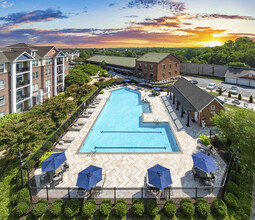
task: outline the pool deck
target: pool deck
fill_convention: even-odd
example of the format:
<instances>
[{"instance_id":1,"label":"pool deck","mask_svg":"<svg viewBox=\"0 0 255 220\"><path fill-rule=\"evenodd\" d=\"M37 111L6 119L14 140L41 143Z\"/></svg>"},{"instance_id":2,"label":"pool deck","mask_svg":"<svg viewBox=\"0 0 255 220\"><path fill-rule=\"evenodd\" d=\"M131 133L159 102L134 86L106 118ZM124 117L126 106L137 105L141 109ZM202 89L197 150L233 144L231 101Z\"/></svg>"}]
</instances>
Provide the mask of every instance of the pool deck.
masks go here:
<instances>
[{"instance_id":1,"label":"pool deck","mask_svg":"<svg viewBox=\"0 0 255 220\"><path fill-rule=\"evenodd\" d=\"M83 143L85 138L89 132L110 96L110 90L105 90L104 94L98 96L102 99L95 109L93 107L93 114L88 118L79 119L87 122L80 131L68 131L67 136L75 138L66 151L66 156L70 167L68 171L63 174L63 182L55 187L75 187L77 179L78 173L90 165L101 166L106 177L104 187L145 187L145 177L147 169L157 164L170 168L173 183L172 187L195 187L200 185L199 181L195 181L191 173L193 163L191 155L197 150L198 140L200 134L209 135L210 128L201 128L196 123L190 122L190 127L186 127L186 117L180 118L180 111L175 110L176 106L171 103L165 92L161 92L160 96L153 96L150 90L138 89L141 93L141 97L146 97L151 106L152 113L143 113L143 122L169 122L182 151L181 153L97 153L93 154L89 153L79 153L79 148ZM216 152L213 156L219 168L216 173L216 179L215 186L220 186L226 166L224 162ZM190 196L188 192L179 191L175 197L185 197ZM38 169L35 173L37 180L42 172ZM137 87L127 86L132 89L137 89ZM216 191L212 193L215 195Z\"/></svg>"}]
</instances>

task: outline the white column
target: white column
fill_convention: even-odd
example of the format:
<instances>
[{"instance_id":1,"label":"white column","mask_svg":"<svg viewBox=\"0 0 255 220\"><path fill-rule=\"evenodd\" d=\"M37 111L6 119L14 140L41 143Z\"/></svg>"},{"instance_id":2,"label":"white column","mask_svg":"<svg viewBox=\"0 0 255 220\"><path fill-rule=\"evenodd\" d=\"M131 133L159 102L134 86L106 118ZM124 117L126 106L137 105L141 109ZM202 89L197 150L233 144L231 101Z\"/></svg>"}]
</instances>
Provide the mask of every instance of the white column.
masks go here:
<instances>
[{"instance_id":1,"label":"white column","mask_svg":"<svg viewBox=\"0 0 255 220\"><path fill-rule=\"evenodd\" d=\"M11 112L14 113L16 112L16 100L17 102L16 97L16 62L12 62L14 63L11 63Z\"/></svg>"},{"instance_id":2,"label":"white column","mask_svg":"<svg viewBox=\"0 0 255 220\"><path fill-rule=\"evenodd\" d=\"M29 66L30 70L29 76L30 84L29 91L30 95L30 99L29 100L30 104L30 108L34 107L33 106L33 91L32 90L33 80L32 76L33 78L33 73L32 60L28 63L30 63L30 68Z\"/></svg>"},{"instance_id":3,"label":"white column","mask_svg":"<svg viewBox=\"0 0 255 220\"><path fill-rule=\"evenodd\" d=\"M65 58L63 56L63 63L62 70L63 68L62 77L63 81L62 79L63 82L62 87L64 91L65 85L65 61L64 63Z\"/></svg>"},{"instance_id":4,"label":"white column","mask_svg":"<svg viewBox=\"0 0 255 220\"><path fill-rule=\"evenodd\" d=\"M38 91L38 103L41 104L43 103L43 90L41 89L39 90Z\"/></svg>"},{"instance_id":5,"label":"white column","mask_svg":"<svg viewBox=\"0 0 255 220\"><path fill-rule=\"evenodd\" d=\"M58 95L57 94L57 57L55 57L54 60L54 79L53 82L54 80L53 85L54 96Z\"/></svg>"}]
</instances>

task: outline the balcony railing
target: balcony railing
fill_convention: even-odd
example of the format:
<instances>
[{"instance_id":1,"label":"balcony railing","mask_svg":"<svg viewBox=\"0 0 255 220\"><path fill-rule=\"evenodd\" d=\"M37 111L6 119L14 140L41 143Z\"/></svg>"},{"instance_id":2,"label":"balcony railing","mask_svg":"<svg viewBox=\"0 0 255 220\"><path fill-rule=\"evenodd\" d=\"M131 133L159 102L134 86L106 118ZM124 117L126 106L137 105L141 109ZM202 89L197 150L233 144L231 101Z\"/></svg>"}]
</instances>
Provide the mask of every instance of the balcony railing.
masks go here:
<instances>
[{"instance_id":1,"label":"balcony railing","mask_svg":"<svg viewBox=\"0 0 255 220\"><path fill-rule=\"evenodd\" d=\"M16 98L16 102L19 102L25 99L30 97L30 95L29 94L25 94L23 95L18 95Z\"/></svg>"},{"instance_id":2,"label":"balcony railing","mask_svg":"<svg viewBox=\"0 0 255 220\"><path fill-rule=\"evenodd\" d=\"M63 82L63 80L62 79L58 79L57 82L58 84Z\"/></svg>"},{"instance_id":3,"label":"balcony railing","mask_svg":"<svg viewBox=\"0 0 255 220\"><path fill-rule=\"evenodd\" d=\"M30 84L30 80L25 80L17 82L16 86L19 87L20 87Z\"/></svg>"},{"instance_id":4,"label":"balcony railing","mask_svg":"<svg viewBox=\"0 0 255 220\"><path fill-rule=\"evenodd\" d=\"M57 61L57 65L59 65L63 64L63 61Z\"/></svg>"},{"instance_id":5,"label":"balcony railing","mask_svg":"<svg viewBox=\"0 0 255 220\"><path fill-rule=\"evenodd\" d=\"M17 68L16 72L24 72L29 71L30 68L28 67L23 67L21 68Z\"/></svg>"},{"instance_id":6,"label":"balcony railing","mask_svg":"<svg viewBox=\"0 0 255 220\"><path fill-rule=\"evenodd\" d=\"M63 74L63 70L59 70L58 69L57 74Z\"/></svg>"}]
</instances>

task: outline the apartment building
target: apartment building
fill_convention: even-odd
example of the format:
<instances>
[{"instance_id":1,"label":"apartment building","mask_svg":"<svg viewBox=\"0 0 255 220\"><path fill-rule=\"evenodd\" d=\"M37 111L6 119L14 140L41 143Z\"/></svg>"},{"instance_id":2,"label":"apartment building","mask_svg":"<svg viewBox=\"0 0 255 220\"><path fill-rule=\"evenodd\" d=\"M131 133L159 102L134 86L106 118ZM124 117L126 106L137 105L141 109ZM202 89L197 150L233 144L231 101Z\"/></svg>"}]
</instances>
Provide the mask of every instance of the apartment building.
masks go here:
<instances>
[{"instance_id":1,"label":"apartment building","mask_svg":"<svg viewBox=\"0 0 255 220\"><path fill-rule=\"evenodd\" d=\"M68 58L69 61L73 61L75 59L79 57L79 51L72 49L61 49L62 53L63 51L64 53Z\"/></svg>"},{"instance_id":2,"label":"apartment building","mask_svg":"<svg viewBox=\"0 0 255 220\"><path fill-rule=\"evenodd\" d=\"M37 104L41 104L45 99L56 95L64 90L65 86L65 77L68 73L68 59L64 53L53 46L36 46L23 43L12 45L4 48L0 48L0 117L10 113L19 112L24 112Z\"/></svg>"}]
</instances>

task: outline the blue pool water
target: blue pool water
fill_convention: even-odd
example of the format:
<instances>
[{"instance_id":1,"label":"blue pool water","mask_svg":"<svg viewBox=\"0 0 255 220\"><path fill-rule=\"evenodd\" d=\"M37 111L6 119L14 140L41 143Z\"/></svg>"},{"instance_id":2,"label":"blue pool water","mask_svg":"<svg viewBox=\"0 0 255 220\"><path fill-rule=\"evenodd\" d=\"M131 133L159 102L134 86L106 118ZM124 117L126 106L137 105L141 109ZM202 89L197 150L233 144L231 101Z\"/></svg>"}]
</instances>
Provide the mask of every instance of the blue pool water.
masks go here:
<instances>
[{"instance_id":1,"label":"blue pool water","mask_svg":"<svg viewBox=\"0 0 255 220\"><path fill-rule=\"evenodd\" d=\"M141 103L140 93L136 91L126 88L113 91L109 99L90 132L80 150L80 152L124 152L180 152L180 150L174 136L168 123L142 123L142 113L146 113L150 112L150 105L147 103Z\"/></svg>"}]
</instances>

